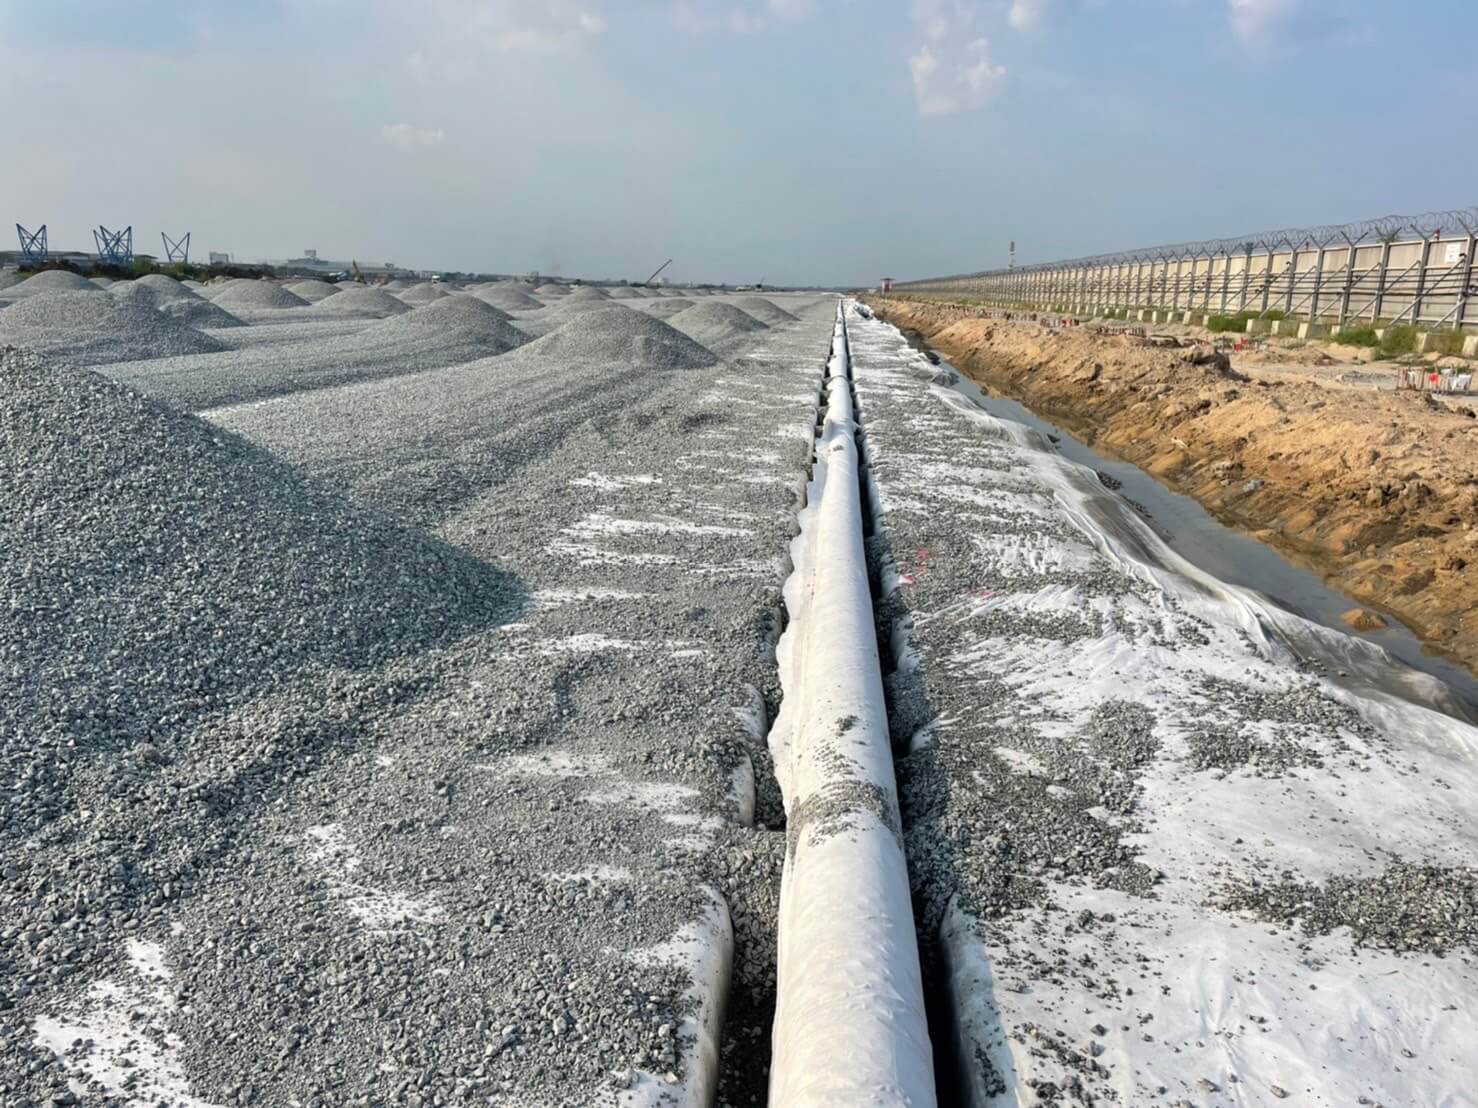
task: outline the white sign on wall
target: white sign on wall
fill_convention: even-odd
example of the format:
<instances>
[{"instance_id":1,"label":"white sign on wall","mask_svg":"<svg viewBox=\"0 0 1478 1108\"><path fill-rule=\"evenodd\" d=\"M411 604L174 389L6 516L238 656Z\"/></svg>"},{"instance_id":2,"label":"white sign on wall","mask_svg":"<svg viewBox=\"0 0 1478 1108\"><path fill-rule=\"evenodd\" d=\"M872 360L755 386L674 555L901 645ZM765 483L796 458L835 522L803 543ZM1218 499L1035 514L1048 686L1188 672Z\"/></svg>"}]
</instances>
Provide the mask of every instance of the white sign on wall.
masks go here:
<instances>
[{"instance_id":1,"label":"white sign on wall","mask_svg":"<svg viewBox=\"0 0 1478 1108\"><path fill-rule=\"evenodd\" d=\"M1459 243L1448 243L1445 248L1444 263L1448 265L1452 265L1456 264L1461 260L1463 252L1463 244Z\"/></svg>"}]
</instances>

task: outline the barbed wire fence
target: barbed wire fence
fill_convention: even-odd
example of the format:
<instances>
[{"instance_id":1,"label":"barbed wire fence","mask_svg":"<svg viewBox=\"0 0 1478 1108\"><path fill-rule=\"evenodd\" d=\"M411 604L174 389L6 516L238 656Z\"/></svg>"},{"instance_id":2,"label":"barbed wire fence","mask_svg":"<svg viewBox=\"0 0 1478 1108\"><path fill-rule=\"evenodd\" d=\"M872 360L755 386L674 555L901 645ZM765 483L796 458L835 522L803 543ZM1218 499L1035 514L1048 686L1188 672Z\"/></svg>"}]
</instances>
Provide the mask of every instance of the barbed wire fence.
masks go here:
<instances>
[{"instance_id":1,"label":"barbed wire fence","mask_svg":"<svg viewBox=\"0 0 1478 1108\"><path fill-rule=\"evenodd\" d=\"M1403 216L1391 215L1348 223L1285 229L920 280L894 283L893 291L978 301L1002 306L1080 312L1114 312L1124 309L1291 318L1344 325L1364 320L1381 325L1414 324L1434 329L1478 327L1474 265L1478 236L1477 206Z\"/></svg>"}]
</instances>

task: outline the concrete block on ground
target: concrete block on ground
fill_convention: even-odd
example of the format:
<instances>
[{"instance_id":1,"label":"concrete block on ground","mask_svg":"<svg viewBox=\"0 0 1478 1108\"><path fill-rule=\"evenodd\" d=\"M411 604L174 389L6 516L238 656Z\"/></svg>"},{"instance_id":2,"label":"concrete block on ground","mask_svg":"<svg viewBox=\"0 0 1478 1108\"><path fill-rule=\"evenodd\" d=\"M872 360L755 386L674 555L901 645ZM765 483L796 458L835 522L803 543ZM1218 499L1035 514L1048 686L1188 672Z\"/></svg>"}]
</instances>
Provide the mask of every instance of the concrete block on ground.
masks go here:
<instances>
[{"instance_id":1,"label":"concrete block on ground","mask_svg":"<svg viewBox=\"0 0 1478 1108\"><path fill-rule=\"evenodd\" d=\"M1467 336L1464 340L1462 350L1464 357L1478 357L1478 333Z\"/></svg>"},{"instance_id":2,"label":"concrete block on ground","mask_svg":"<svg viewBox=\"0 0 1478 1108\"><path fill-rule=\"evenodd\" d=\"M1298 325L1296 334L1299 339L1314 339L1327 337L1330 333L1329 325L1312 322L1305 322Z\"/></svg>"},{"instance_id":3,"label":"concrete block on ground","mask_svg":"<svg viewBox=\"0 0 1478 1108\"><path fill-rule=\"evenodd\" d=\"M1252 318L1246 322L1246 332L1250 334L1263 334L1270 333L1273 325L1272 321L1266 319Z\"/></svg>"}]
</instances>

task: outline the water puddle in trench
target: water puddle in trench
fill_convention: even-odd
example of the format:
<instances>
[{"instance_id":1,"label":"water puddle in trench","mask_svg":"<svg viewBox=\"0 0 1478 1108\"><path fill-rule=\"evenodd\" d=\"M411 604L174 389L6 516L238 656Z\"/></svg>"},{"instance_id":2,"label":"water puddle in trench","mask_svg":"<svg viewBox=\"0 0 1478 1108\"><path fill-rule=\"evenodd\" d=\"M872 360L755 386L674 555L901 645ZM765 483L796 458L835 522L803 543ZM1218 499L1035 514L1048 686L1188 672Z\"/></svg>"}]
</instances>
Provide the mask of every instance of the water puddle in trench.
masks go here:
<instances>
[{"instance_id":1,"label":"water puddle in trench","mask_svg":"<svg viewBox=\"0 0 1478 1108\"><path fill-rule=\"evenodd\" d=\"M1222 582L1256 591L1276 606L1339 633L1345 642L1352 638L1340 616L1360 603L1330 588L1317 574L1293 565L1269 546L1220 524L1194 499L1172 491L1137 466L1099 453L1014 400L989 393L942 358L938 363L959 378L954 388L976 406L997 418L1027 427L1049 439L1057 454L1117 481L1117 495L1133 503L1170 548L1198 568ZM1359 691L1370 687L1430 707L1472 723L1478 723L1478 680L1459 665L1427 652L1418 637L1388 614L1388 627L1358 636L1382 646L1397 662L1442 681L1449 695L1435 699L1413 688L1401 665L1377 665L1341 652L1326 637L1280 638L1300 657L1333 673L1345 672L1344 684ZM1135 538L1114 525L1113 513L1102 513L1097 522L1152 560ZM912 346L932 354L916 333L904 332Z\"/></svg>"}]
</instances>

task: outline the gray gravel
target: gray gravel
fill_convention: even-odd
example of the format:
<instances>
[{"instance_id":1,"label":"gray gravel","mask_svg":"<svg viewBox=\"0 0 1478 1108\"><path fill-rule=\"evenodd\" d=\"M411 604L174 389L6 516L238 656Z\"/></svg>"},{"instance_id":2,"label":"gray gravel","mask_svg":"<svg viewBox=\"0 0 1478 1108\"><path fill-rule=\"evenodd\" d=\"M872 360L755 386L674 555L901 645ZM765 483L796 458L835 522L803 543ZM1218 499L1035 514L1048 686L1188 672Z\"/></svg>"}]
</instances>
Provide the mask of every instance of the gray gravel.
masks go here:
<instances>
[{"instance_id":1,"label":"gray gravel","mask_svg":"<svg viewBox=\"0 0 1478 1108\"><path fill-rule=\"evenodd\" d=\"M400 299L409 304L423 304L433 302L449 295L446 289L439 284L428 282L423 282L409 287L397 293Z\"/></svg>"},{"instance_id":2,"label":"gray gravel","mask_svg":"<svg viewBox=\"0 0 1478 1108\"><path fill-rule=\"evenodd\" d=\"M518 286L500 285L490 285L477 289L473 295L487 303L507 311L520 311L537 310L545 306L540 301Z\"/></svg>"},{"instance_id":3,"label":"gray gravel","mask_svg":"<svg viewBox=\"0 0 1478 1108\"><path fill-rule=\"evenodd\" d=\"M667 369L685 369L712 366L719 359L708 349L669 325L628 308L613 305L575 313L549 333L529 344L518 356L561 362L595 362L607 364L639 364Z\"/></svg>"},{"instance_id":4,"label":"gray gravel","mask_svg":"<svg viewBox=\"0 0 1478 1108\"><path fill-rule=\"evenodd\" d=\"M412 374L496 356L523 345L529 337L508 322L507 314L472 297L446 298L413 312L369 323L350 334L313 332L297 341L245 346L212 356L150 360L113 366L109 374L149 394L184 409L197 411L286 394L390 376ZM277 330L276 326L251 329Z\"/></svg>"},{"instance_id":5,"label":"gray gravel","mask_svg":"<svg viewBox=\"0 0 1478 1108\"><path fill-rule=\"evenodd\" d=\"M341 291L341 286L316 279L310 279L289 283L284 287L290 292L308 302L315 303L325 298L336 294Z\"/></svg>"},{"instance_id":6,"label":"gray gravel","mask_svg":"<svg viewBox=\"0 0 1478 1108\"><path fill-rule=\"evenodd\" d=\"M673 1029L687 1009L681 970L626 955L668 940L714 887L729 901L739 936L736 1012L747 1012L726 1046L727 1103L753 1103L764 1082L779 833L736 826L730 774L741 759L765 757L734 713L756 687L773 708L775 616L820 360L830 333L830 311L818 310L786 335L763 333L753 357L675 375L643 360L557 361L514 354L444 370L286 396L217 413L223 432L139 399L91 375L49 376L46 367L16 358L29 406L4 420L6 464L56 456L33 479L97 532L70 557L64 537L85 529L75 518L25 514L46 568L27 584L26 612L64 605L86 617L63 625L28 613L26 649L5 658L11 667L48 667L58 638L125 668L73 665L74 679L119 718L15 710L58 726L53 759L6 765L53 800L32 835L1 838L0 1103L42 1103L64 1092L65 1067L29 1033L36 1017L82 1012L99 980L138 998L133 1034L175 1051L193 1094L213 1104L611 1104L635 1067L677 1080L689 1064ZM126 938L160 944L174 1005L152 1008L124 954ZM67 1061L83 1072L96 1048L81 1047Z\"/></svg>"},{"instance_id":7,"label":"gray gravel","mask_svg":"<svg viewBox=\"0 0 1478 1108\"><path fill-rule=\"evenodd\" d=\"M340 317L383 318L387 316L403 314L412 310L411 306L383 289L354 285L349 285L333 296L324 298L313 304L313 314L318 317Z\"/></svg>"},{"instance_id":8,"label":"gray gravel","mask_svg":"<svg viewBox=\"0 0 1478 1108\"><path fill-rule=\"evenodd\" d=\"M1420 952L1440 955L1461 951L1478 954L1478 870L1395 862L1373 876L1356 877L1337 875L1321 886L1292 880L1243 886L1225 900L1229 909L1250 911L1265 919L1299 927L1308 934L1323 935L1344 928L1356 944L1403 952Z\"/></svg>"},{"instance_id":9,"label":"gray gravel","mask_svg":"<svg viewBox=\"0 0 1478 1108\"><path fill-rule=\"evenodd\" d=\"M668 325L682 332L700 343L709 346L726 343L767 329L767 325L730 304L717 301L711 301L695 305L667 318Z\"/></svg>"},{"instance_id":10,"label":"gray gravel","mask_svg":"<svg viewBox=\"0 0 1478 1108\"><path fill-rule=\"evenodd\" d=\"M60 358L77 365L92 365L220 351L225 348L219 341L151 307L152 293L142 292L143 301L96 290L46 293L29 297L0 314L0 344L22 347Z\"/></svg>"},{"instance_id":11,"label":"gray gravel","mask_svg":"<svg viewBox=\"0 0 1478 1108\"><path fill-rule=\"evenodd\" d=\"M758 320L772 326L796 321L795 315L777 305L771 300L761 296L739 296L732 300L733 304Z\"/></svg>"},{"instance_id":12,"label":"gray gravel","mask_svg":"<svg viewBox=\"0 0 1478 1108\"><path fill-rule=\"evenodd\" d=\"M200 330L227 328L236 328L244 326L244 321L215 304L202 298L197 297L186 300L174 300L159 305L159 311L180 322Z\"/></svg>"},{"instance_id":13,"label":"gray gravel","mask_svg":"<svg viewBox=\"0 0 1478 1108\"><path fill-rule=\"evenodd\" d=\"M276 283L264 280L238 279L232 281L211 298L214 303L228 310L273 310L302 307L309 303Z\"/></svg>"},{"instance_id":14,"label":"gray gravel","mask_svg":"<svg viewBox=\"0 0 1478 1108\"><path fill-rule=\"evenodd\" d=\"M76 291L96 291L98 287L81 275L64 270L44 270L4 289L6 297L15 298L28 297L47 292Z\"/></svg>"}]
</instances>

